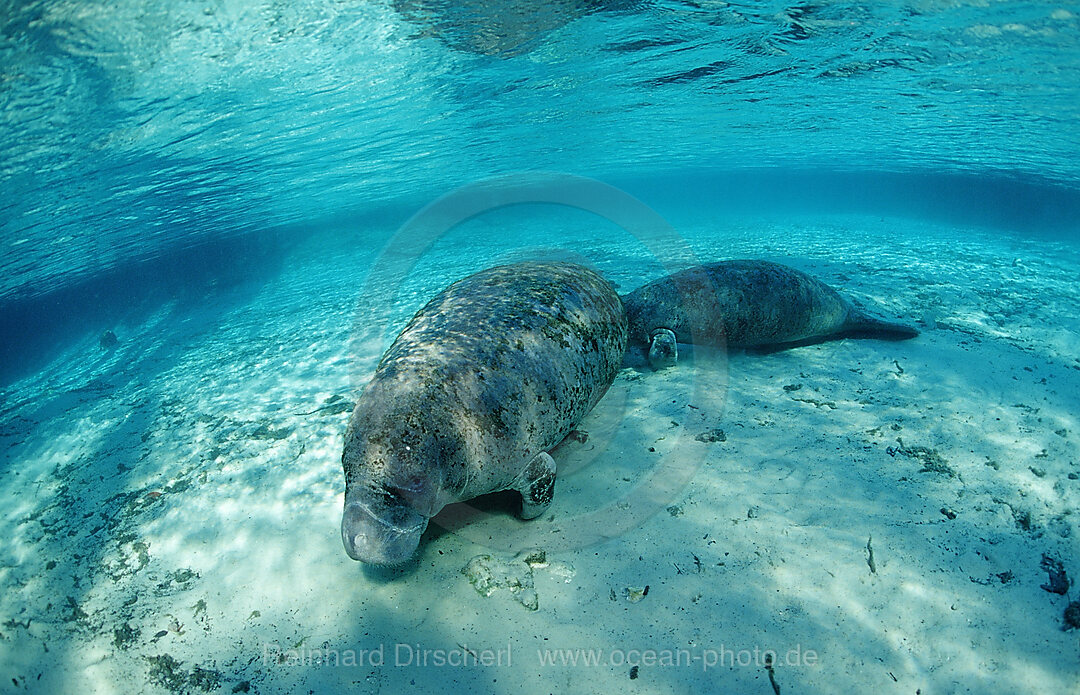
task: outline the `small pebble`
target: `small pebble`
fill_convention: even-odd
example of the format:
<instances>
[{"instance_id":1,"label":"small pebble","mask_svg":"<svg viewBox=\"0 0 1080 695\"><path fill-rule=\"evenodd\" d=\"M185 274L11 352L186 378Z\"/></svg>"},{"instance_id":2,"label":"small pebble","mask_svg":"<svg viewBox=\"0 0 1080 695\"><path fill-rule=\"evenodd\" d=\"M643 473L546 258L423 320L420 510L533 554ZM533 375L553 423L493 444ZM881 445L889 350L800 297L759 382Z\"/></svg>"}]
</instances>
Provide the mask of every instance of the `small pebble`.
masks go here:
<instances>
[{"instance_id":1,"label":"small pebble","mask_svg":"<svg viewBox=\"0 0 1080 695\"><path fill-rule=\"evenodd\" d=\"M695 438L697 441L705 443L722 442L726 441L726 435L722 429L716 428L697 434Z\"/></svg>"},{"instance_id":2,"label":"small pebble","mask_svg":"<svg viewBox=\"0 0 1080 695\"><path fill-rule=\"evenodd\" d=\"M1064 612L1064 618L1065 630L1080 628L1080 600L1069 603Z\"/></svg>"}]
</instances>

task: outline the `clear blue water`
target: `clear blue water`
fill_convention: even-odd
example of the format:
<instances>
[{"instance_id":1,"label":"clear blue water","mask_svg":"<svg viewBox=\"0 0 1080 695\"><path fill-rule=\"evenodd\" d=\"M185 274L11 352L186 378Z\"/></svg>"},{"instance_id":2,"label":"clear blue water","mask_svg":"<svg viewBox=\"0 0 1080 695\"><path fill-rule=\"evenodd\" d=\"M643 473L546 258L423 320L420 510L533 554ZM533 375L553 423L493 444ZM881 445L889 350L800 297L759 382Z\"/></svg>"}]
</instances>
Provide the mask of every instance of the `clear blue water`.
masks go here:
<instances>
[{"instance_id":1,"label":"clear blue water","mask_svg":"<svg viewBox=\"0 0 1080 695\"><path fill-rule=\"evenodd\" d=\"M858 691L876 683L922 692L1064 691L1077 680L1075 633L1061 631L1066 598L1042 588L1046 556L1080 576L1078 454L1080 250L1080 4L969 1L837 2L427 1L366 2L119 1L0 2L0 536L0 683L39 692L160 692L195 688L196 666L228 687L264 692L398 691L418 682L487 692L536 669L535 647L716 647L721 644L812 645L826 657L821 668L776 672L785 692ZM424 539L419 565L393 578L362 571L340 548L341 443L350 404L397 328L436 290L476 269L537 254L586 259L626 291L691 258L771 257L809 271L880 313L920 326L922 337L901 343L847 341L764 356L733 354L730 368L647 376L626 368L589 420L587 447L564 446L553 524L523 526L507 514ZM615 222L587 210L604 206L571 187L577 209L538 204L486 209L424 246L406 223L441 195L494 178L526 184L538 174L581 176L628 193L667 221L680 244L650 246ZM404 640L435 647L515 645L515 671L289 668L265 660L265 645L368 647ZM512 545L532 531L551 551L551 566L535 568L539 612L527 613L507 593L481 598L460 572L472 556L507 549L489 538L504 533ZM584 549L573 548L577 509L631 499L657 460L692 462L694 478L664 492L657 512ZM636 685L680 692L770 690L763 670L643 669ZM548 692L572 682L593 693L623 690L629 668L541 670L526 692ZM630 605L630 588L652 585L652 595ZM103 330L116 331L117 346L101 346ZM726 441L695 439L723 427Z\"/></svg>"},{"instance_id":2,"label":"clear blue water","mask_svg":"<svg viewBox=\"0 0 1080 695\"><path fill-rule=\"evenodd\" d=\"M965 175L969 198L987 176L1016 186L1017 197L1049 187L1075 206L1080 177L1080 8L1074 3L1018 2L559 2L539 9L529 2L8 2L0 7L0 244L0 300L52 291L76 279L164 251L366 212L395 203L417 206L463 183L508 172L542 169L613 179L702 170L833 171L900 174L918 196L922 176ZM759 188L783 188L783 178L761 182Z\"/></svg>"}]
</instances>

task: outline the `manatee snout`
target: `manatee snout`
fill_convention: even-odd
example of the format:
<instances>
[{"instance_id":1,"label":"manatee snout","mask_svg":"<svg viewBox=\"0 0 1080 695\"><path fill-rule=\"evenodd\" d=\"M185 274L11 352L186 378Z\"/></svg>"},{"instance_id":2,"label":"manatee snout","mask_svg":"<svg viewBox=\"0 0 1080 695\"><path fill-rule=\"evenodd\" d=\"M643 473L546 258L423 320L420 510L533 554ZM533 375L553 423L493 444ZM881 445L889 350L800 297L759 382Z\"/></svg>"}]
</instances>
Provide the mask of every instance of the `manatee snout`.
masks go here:
<instances>
[{"instance_id":1,"label":"manatee snout","mask_svg":"<svg viewBox=\"0 0 1080 695\"><path fill-rule=\"evenodd\" d=\"M385 509L375 512L366 502L347 499L342 518L341 531L343 543L347 553L352 559L375 565L398 565L409 559L417 549L421 536L428 525L428 518L405 505L399 505L389 510Z\"/></svg>"},{"instance_id":2,"label":"manatee snout","mask_svg":"<svg viewBox=\"0 0 1080 695\"><path fill-rule=\"evenodd\" d=\"M657 328L650 333L651 342L648 357L649 364L656 371L676 364L678 353L676 336L673 331L663 328Z\"/></svg>"}]
</instances>

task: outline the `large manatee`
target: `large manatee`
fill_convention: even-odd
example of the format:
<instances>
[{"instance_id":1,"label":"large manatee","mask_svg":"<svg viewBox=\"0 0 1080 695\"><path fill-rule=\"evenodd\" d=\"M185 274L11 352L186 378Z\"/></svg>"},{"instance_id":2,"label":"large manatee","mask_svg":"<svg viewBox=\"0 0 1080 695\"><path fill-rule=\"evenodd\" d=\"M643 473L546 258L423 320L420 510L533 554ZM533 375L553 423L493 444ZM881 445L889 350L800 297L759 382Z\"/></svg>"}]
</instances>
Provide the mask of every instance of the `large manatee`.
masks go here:
<instances>
[{"instance_id":1,"label":"large manatee","mask_svg":"<svg viewBox=\"0 0 1080 695\"><path fill-rule=\"evenodd\" d=\"M584 266L570 263L526 262L490 268L460 280L437 295L413 317L381 359L350 416L342 458L346 487L341 533L348 556L368 563L392 565L406 561L415 551L430 518L448 503L463 501L489 492L511 489L522 493L521 517L536 518L551 503L556 467L547 451L559 443L604 395L620 367L627 341L627 324L621 300L609 281Z\"/></svg>"}]
</instances>

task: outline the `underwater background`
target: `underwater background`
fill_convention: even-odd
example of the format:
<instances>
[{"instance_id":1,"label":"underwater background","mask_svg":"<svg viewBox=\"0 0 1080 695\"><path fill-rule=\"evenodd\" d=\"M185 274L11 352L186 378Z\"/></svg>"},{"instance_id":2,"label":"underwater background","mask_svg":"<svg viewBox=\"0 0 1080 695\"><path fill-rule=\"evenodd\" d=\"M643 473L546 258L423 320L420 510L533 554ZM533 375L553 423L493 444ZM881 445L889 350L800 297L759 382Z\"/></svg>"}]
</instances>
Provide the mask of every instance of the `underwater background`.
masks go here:
<instances>
[{"instance_id":1,"label":"underwater background","mask_svg":"<svg viewBox=\"0 0 1080 695\"><path fill-rule=\"evenodd\" d=\"M1080 4L1000 1L813 2L597 1L20 2L0 0L0 598L0 693L389 692L467 687L486 692L889 692L1074 692L1080 679L1080 448ZM560 470L553 507L538 521L520 522L504 499L480 503L476 518L432 524L412 565L391 571L361 566L341 548L342 439L352 406L392 337L431 296L456 279L498 263L533 258L573 259L595 266L623 292L691 263L737 258L773 259L811 273L874 313L920 327L914 341L841 340L766 354L695 355L664 373L626 366L600 404L553 453Z\"/></svg>"}]
</instances>

